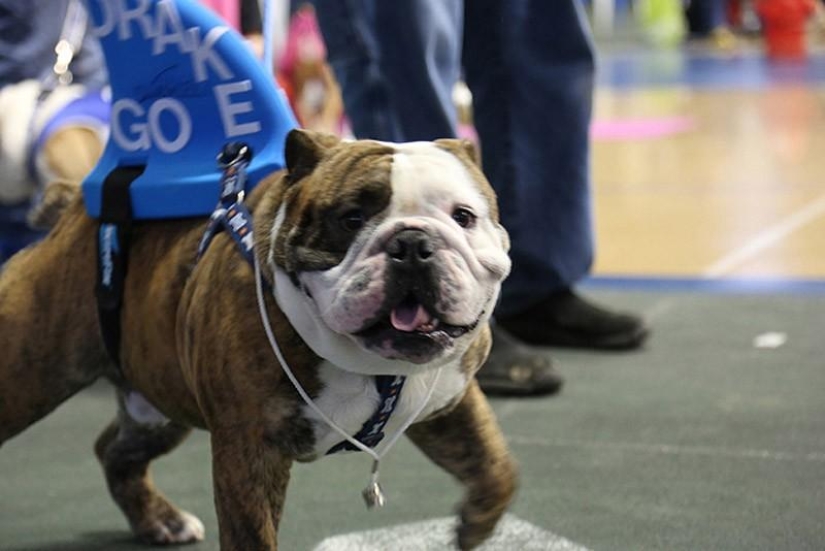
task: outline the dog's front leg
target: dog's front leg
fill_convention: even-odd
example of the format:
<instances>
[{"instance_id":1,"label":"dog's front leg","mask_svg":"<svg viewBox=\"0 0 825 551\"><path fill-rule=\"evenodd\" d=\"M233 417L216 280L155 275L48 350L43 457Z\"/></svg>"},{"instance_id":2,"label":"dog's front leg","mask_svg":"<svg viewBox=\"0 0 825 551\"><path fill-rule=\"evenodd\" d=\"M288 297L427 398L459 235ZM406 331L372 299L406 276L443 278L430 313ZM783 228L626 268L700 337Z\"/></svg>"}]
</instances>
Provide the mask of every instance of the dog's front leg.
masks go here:
<instances>
[{"instance_id":1,"label":"dog's front leg","mask_svg":"<svg viewBox=\"0 0 825 551\"><path fill-rule=\"evenodd\" d=\"M292 460L285 457L249 427L235 427L231 429L212 432L213 480L222 551L277 551L277 531L285 496Z\"/></svg>"},{"instance_id":2,"label":"dog's front leg","mask_svg":"<svg viewBox=\"0 0 825 551\"><path fill-rule=\"evenodd\" d=\"M513 497L517 482L517 468L507 448L495 417L477 383L473 380L464 397L452 411L429 421L414 425L406 432L412 441L431 459L454 476L467 487L467 495L460 509L461 521L458 531L458 547L462 550L474 549L489 537Z\"/></svg>"}]
</instances>

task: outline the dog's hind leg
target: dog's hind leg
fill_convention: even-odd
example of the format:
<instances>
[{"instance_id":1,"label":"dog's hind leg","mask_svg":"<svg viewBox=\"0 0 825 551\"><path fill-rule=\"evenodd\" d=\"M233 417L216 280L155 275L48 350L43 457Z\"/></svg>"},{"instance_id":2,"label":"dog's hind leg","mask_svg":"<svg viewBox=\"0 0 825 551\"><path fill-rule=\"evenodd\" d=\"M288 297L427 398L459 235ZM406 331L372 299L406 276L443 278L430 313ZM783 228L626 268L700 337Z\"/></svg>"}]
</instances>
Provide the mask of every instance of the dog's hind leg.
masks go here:
<instances>
[{"instance_id":1,"label":"dog's hind leg","mask_svg":"<svg viewBox=\"0 0 825 551\"><path fill-rule=\"evenodd\" d=\"M461 520L458 529L458 547L463 551L475 548L490 536L513 496L516 488L517 470L491 409L474 379L461 402L450 412L435 419L414 425L407 432L408 436L428 457L455 477L467 488L467 495L460 509Z\"/></svg>"},{"instance_id":2,"label":"dog's hind leg","mask_svg":"<svg viewBox=\"0 0 825 551\"><path fill-rule=\"evenodd\" d=\"M102 376L110 364L100 337L94 300L90 295L95 283L94 270L83 267L93 265L96 258L94 236L91 225L67 224L40 243L19 253L0 268L0 443L8 440L48 414L70 397Z\"/></svg>"},{"instance_id":3,"label":"dog's hind leg","mask_svg":"<svg viewBox=\"0 0 825 551\"><path fill-rule=\"evenodd\" d=\"M73 282L68 275L61 281L63 265L58 264L44 267L28 260L35 256L35 250L24 250L0 268L0 444L13 437L44 417L76 393L91 384L104 373L108 362L102 343L97 335L97 317L93 309L84 303L82 298L72 293ZM95 279L90 278L87 285L92 288ZM56 293L55 288L64 290Z\"/></svg>"},{"instance_id":4,"label":"dog's hind leg","mask_svg":"<svg viewBox=\"0 0 825 551\"><path fill-rule=\"evenodd\" d=\"M200 520L190 513L180 510L170 503L155 487L149 473L149 464L155 458L169 452L185 439L192 428L171 422L156 424L142 424L132 418L125 407L123 394L118 392L119 409L117 417L100 435L95 445L95 452L103 467L110 493L127 518L133 531L138 538L150 544L176 544L200 541L204 535L204 528Z\"/></svg>"},{"instance_id":5,"label":"dog's hind leg","mask_svg":"<svg viewBox=\"0 0 825 551\"><path fill-rule=\"evenodd\" d=\"M10 365L2 365L4 360L0 359L0 445L23 431L44 417L76 393L91 384L97 378L97 374L77 373L68 373L67 370L53 369L54 363L40 363L33 357ZM4 346L0 337L0 356L7 354L12 355L17 351Z\"/></svg>"}]
</instances>

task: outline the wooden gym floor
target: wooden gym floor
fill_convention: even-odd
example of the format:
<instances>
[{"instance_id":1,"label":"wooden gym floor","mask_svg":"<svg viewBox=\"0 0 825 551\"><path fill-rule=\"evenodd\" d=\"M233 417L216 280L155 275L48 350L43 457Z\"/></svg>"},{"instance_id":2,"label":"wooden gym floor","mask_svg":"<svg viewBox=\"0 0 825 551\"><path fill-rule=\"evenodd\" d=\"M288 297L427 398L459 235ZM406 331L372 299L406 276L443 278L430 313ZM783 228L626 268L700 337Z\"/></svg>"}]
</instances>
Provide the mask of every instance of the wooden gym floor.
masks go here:
<instances>
[{"instance_id":1,"label":"wooden gym floor","mask_svg":"<svg viewBox=\"0 0 825 551\"><path fill-rule=\"evenodd\" d=\"M765 61L757 50L731 57L673 52L645 53L636 51L605 56L602 60L602 78L595 106L593 169L597 245L596 274L628 276L679 276L699 278L740 277L822 279L825 274L825 113L825 64L817 58L801 64L775 64Z\"/></svg>"}]
</instances>

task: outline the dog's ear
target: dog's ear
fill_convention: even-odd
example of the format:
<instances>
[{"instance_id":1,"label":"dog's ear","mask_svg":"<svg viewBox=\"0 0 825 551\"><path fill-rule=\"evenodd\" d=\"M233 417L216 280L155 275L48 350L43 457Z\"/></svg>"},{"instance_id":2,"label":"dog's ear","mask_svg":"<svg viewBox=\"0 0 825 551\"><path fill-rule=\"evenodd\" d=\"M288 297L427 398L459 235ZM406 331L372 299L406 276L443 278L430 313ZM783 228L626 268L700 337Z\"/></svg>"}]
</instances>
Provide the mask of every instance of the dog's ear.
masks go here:
<instances>
[{"instance_id":1,"label":"dog's ear","mask_svg":"<svg viewBox=\"0 0 825 551\"><path fill-rule=\"evenodd\" d=\"M441 147L460 157L467 158L476 165L480 167L481 165L481 157L479 149L472 141L465 139L439 139L434 142Z\"/></svg>"},{"instance_id":2,"label":"dog's ear","mask_svg":"<svg viewBox=\"0 0 825 551\"><path fill-rule=\"evenodd\" d=\"M303 178L314 170L318 163L329 149L340 143L340 138L334 135L299 129L292 129L287 136L285 147L285 157L288 173L289 182L295 182Z\"/></svg>"}]
</instances>

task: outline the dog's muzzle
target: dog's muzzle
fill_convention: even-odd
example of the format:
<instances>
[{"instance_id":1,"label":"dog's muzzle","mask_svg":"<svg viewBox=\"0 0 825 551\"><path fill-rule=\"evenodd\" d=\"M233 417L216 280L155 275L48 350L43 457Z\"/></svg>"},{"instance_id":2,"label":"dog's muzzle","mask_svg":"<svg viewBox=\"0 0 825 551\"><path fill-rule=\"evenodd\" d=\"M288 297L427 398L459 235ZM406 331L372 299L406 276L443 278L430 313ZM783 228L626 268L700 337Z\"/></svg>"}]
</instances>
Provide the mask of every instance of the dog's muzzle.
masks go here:
<instances>
[{"instance_id":1,"label":"dog's muzzle","mask_svg":"<svg viewBox=\"0 0 825 551\"><path fill-rule=\"evenodd\" d=\"M366 346L384 355L401 357L414 362L425 363L451 345L454 340L473 330L479 321L460 326L447 323L442 319L443 298L440 293L439 268L437 252L443 245L441 239L421 229L402 229L388 239L384 246L387 262L385 289L385 299L376 317L363 329L355 334Z\"/></svg>"}]
</instances>

